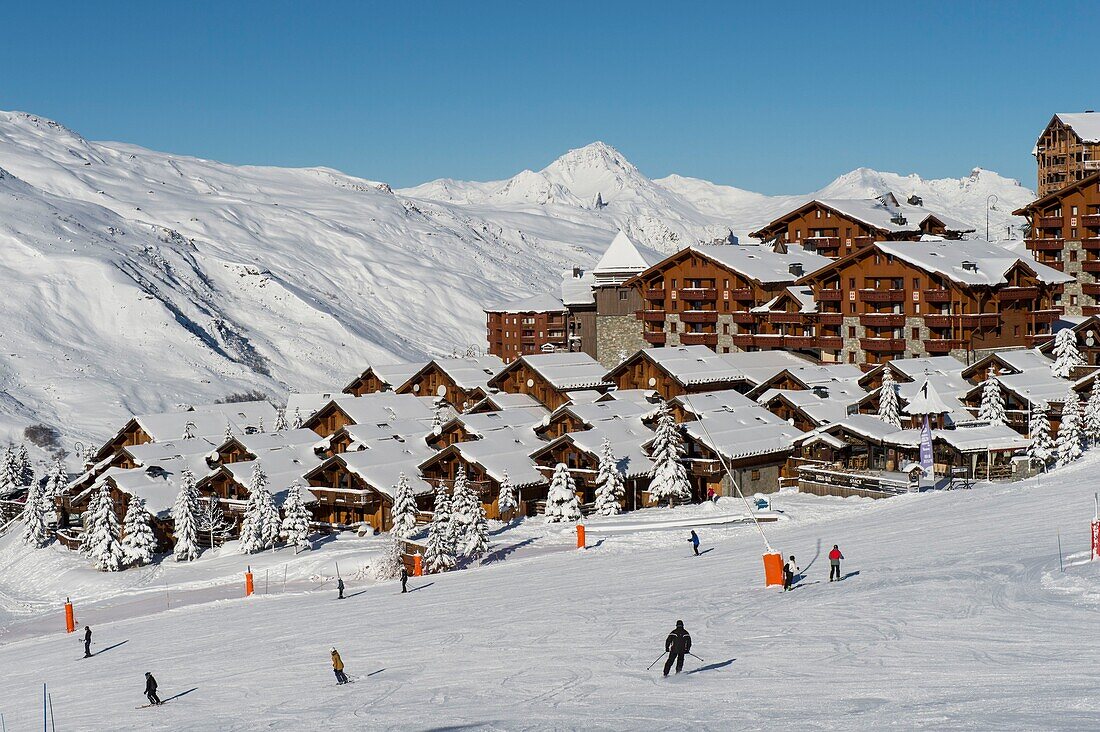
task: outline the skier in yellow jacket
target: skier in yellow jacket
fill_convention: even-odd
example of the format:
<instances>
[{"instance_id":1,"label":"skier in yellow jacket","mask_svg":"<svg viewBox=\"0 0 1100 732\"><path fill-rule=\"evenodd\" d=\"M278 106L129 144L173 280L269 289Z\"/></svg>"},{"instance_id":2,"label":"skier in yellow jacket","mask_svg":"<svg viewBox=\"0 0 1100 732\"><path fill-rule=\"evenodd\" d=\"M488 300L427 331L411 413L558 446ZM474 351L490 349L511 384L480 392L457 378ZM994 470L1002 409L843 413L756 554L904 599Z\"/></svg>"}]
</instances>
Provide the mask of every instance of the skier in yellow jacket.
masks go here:
<instances>
[{"instance_id":1,"label":"skier in yellow jacket","mask_svg":"<svg viewBox=\"0 0 1100 732\"><path fill-rule=\"evenodd\" d=\"M348 679L344 672L344 665L339 653L334 646L331 650L331 657L333 669L339 686L340 685L348 683Z\"/></svg>"}]
</instances>

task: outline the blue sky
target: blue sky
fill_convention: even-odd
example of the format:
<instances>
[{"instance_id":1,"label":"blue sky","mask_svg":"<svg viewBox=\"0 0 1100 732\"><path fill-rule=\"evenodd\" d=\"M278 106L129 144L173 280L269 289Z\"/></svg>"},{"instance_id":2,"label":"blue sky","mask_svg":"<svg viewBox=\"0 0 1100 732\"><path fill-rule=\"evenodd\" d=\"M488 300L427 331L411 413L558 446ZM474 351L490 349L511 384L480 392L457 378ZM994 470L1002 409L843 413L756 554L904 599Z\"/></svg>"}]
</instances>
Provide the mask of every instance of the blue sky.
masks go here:
<instances>
[{"instance_id":1,"label":"blue sky","mask_svg":"<svg viewBox=\"0 0 1100 732\"><path fill-rule=\"evenodd\" d=\"M402 187L438 177L486 180L542 167L567 149L601 139L615 146L651 178L676 172L769 193L806 192L859 165L932 177L965 175L978 165L1035 185L1031 145L1053 112L1100 108L1096 50L1085 39L1086 29L1100 28L1100 3L934 2L693 3L599 2L291 3L269 2L6 3L0 53L0 108L30 111L59 120L90 139L111 139L229 162L296 166L325 165Z\"/></svg>"}]
</instances>

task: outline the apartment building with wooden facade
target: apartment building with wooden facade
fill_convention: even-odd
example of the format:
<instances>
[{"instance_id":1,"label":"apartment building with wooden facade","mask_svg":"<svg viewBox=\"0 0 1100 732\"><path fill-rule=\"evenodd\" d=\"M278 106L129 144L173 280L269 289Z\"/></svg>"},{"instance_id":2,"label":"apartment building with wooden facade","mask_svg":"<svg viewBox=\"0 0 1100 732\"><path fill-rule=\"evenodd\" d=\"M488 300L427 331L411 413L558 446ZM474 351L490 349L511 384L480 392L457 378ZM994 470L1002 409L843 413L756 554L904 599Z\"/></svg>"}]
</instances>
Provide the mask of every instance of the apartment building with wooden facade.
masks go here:
<instances>
[{"instance_id":1,"label":"apartment building with wooden facade","mask_svg":"<svg viewBox=\"0 0 1100 732\"><path fill-rule=\"evenodd\" d=\"M1065 187L1074 184L1095 173L1100 171L1100 113L1090 110L1082 113L1063 113L1055 114L1037 140L1033 153L1036 159L1038 170L1037 189L1039 197L1044 197Z\"/></svg>"},{"instance_id":2,"label":"apartment building with wooden facade","mask_svg":"<svg viewBox=\"0 0 1100 732\"><path fill-rule=\"evenodd\" d=\"M943 214L925 209L920 198L913 196L902 202L891 192L877 198L865 199L814 199L779 217L750 235L764 242L778 242L799 244L807 250L831 257L843 256L877 241L918 240L925 234L951 239L960 239L966 234L974 231L973 227Z\"/></svg>"},{"instance_id":3,"label":"apartment building with wooden facade","mask_svg":"<svg viewBox=\"0 0 1100 732\"><path fill-rule=\"evenodd\" d=\"M521 356L569 349L568 332L569 311L561 300L550 295L536 295L524 299L503 303L494 307L486 308L488 352L507 364Z\"/></svg>"},{"instance_id":4,"label":"apartment building with wooden facade","mask_svg":"<svg viewBox=\"0 0 1100 732\"><path fill-rule=\"evenodd\" d=\"M1063 303L1067 315L1092 315L1100 313L1100 201L1100 172L1095 172L1049 193L1012 213L1028 218L1030 232L1025 245L1037 261L1071 275L1074 279L1066 285Z\"/></svg>"}]
</instances>

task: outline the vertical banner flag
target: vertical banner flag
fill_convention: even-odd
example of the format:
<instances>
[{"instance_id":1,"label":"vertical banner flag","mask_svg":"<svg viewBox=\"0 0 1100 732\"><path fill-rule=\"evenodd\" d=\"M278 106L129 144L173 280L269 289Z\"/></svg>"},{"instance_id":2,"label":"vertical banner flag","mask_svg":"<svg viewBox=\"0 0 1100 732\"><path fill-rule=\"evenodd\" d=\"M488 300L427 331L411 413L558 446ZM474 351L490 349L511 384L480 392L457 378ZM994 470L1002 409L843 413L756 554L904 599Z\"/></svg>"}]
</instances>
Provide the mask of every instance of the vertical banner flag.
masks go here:
<instances>
[{"instance_id":1,"label":"vertical banner flag","mask_svg":"<svg viewBox=\"0 0 1100 732\"><path fill-rule=\"evenodd\" d=\"M933 478L933 458L932 439L928 416L925 414L920 434L920 465L924 469L926 477Z\"/></svg>"}]
</instances>

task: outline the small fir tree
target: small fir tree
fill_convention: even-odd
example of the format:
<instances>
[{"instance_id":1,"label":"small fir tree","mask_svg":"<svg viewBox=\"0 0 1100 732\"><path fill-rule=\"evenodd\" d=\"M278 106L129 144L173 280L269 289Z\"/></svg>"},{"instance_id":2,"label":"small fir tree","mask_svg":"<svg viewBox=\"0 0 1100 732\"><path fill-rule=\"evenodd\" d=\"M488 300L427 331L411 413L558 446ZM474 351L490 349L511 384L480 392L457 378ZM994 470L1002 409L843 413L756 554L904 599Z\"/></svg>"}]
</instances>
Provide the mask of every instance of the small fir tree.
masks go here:
<instances>
[{"instance_id":1,"label":"small fir tree","mask_svg":"<svg viewBox=\"0 0 1100 732\"><path fill-rule=\"evenodd\" d=\"M512 514L518 508L515 489L507 472L505 471L502 476L498 498L498 516L500 520L504 520Z\"/></svg>"},{"instance_id":2,"label":"small fir tree","mask_svg":"<svg viewBox=\"0 0 1100 732\"><path fill-rule=\"evenodd\" d=\"M1094 445L1100 442L1100 385L1094 383L1085 406L1084 415L1084 430L1089 444Z\"/></svg>"},{"instance_id":3,"label":"small fir tree","mask_svg":"<svg viewBox=\"0 0 1100 732\"><path fill-rule=\"evenodd\" d=\"M489 547L489 528L483 504L478 499L472 521L468 528L466 542L463 549L464 556L474 560L479 559L485 555Z\"/></svg>"},{"instance_id":4,"label":"small fir tree","mask_svg":"<svg viewBox=\"0 0 1100 732\"><path fill-rule=\"evenodd\" d=\"M25 544L37 548L45 547L50 542L49 521L49 516L52 512L52 502L42 486L36 481L32 481L28 489L22 514L24 528L22 539Z\"/></svg>"},{"instance_id":5,"label":"small fir tree","mask_svg":"<svg viewBox=\"0 0 1100 732\"><path fill-rule=\"evenodd\" d=\"M231 423L227 421L225 431L223 437L223 442L229 442L234 436L232 427Z\"/></svg>"},{"instance_id":6,"label":"small fir tree","mask_svg":"<svg viewBox=\"0 0 1100 732\"><path fill-rule=\"evenodd\" d=\"M280 432L288 430L288 425L284 409L278 409L276 415L275 423L273 428L275 432Z\"/></svg>"},{"instance_id":7,"label":"small fir tree","mask_svg":"<svg viewBox=\"0 0 1100 732\"><path fill-rule=\"evenodd\" d=\"M145 501L139 497L135 496L130 498L123 524L122 552L128 565L139 566L150 563L155 555L157 542L151 527L151 517L146 508Z\"/></svg>"},{"instance_id":8,"label":"small fir tree","mask_svg":"<svg viewBox=\"0 0 1100 732\"><path fill-rule=\"evenodd\" d=\"M424 557L425 568L431 573L446 571L454 567L456 561L451 543L452 535L450 508L450 499L445 489L441 488L436 493L433 517L429 527L427 542Z\"/></svg>"},{"instance_id":9,"label":"small fir tree","mask_svg":"<svg viewBox=\"0 0 1100 732\"><path fill-rule=\"evenodd\" d=\"M28 486L34 482L35 478L35 474L32 463L29 456L28 450L24 444L20 444L16 454L16 473L19 485Z\"/></svg>"},{"instance_id":10,"label":"small fir tree","mask_svg":"<svg viewBox=\"0 0 1100 732\"><path fill-rule=\"evenodd\" d=\"M1076 392L1071 388L1064 399L1062 415L1057 437L1056 449L1057 463L1060 466L1068 464L1080 458L1083 454L1082 445L1080 405Z\"/></svg>"},{"instance_id":11,"label":"small fir tree","mask_svg":"<svg viewBox=\"0 0 1100 732\"><path fill-rule=\"evenodd\" d=\"M1048 405L1044 402L1039 405L1034 405L1030 418L1029 429L1030 441L1027 452L1030 462L1043 470L1048 467L1054 454L1054 443L1051 437L1051 429L1049 419L1047 415Z\"/></svg>"},{"instance_id":12,"label":"small fir tree","mask_svg":"<svg viewBox=\"0 0 1100 732\"><path fill-rule=\"evenodd\" d=\"M298 429L302 428L304 421L299 407L295 407L293 418L291 423L292 429Z\"/></svg>"},{"instance_id":13,"label":"small fir tree","mask_svg":"<svg viewBox=\"0 0 1100 732\"><path fill-rule=\"evenodd\" d=\"M123 554L119 535L120 528L108 485L104 482L92 495L85 523L85 533L81 549L89 556L95 566L102 571L120 571L123 563Z\"/></svg>"},{"instance_id":14,"label":"small fir tree","mask_svg":"<svg viewBox=\"0 0 1100 732\"><path fill-rule=\"evenodd\" d=\"M185 425L183 434L181 439L188 440L195 439L196 435L195 434L196 426L193 422L189 421Z\"/></svg>"},{"instance_id":15,"label":"small fir tree","mask_svg":"<svg viewBox=\"0 0 1100 732\"><path fill-rule=\"evenodd\" d=\"M197 541L198 531L198 519L200 511L200 498L192 472L185 467L180 473L180 488L171 512L174 525L173 531L175 540L174 553L176 561L194 561L200 554Z\"/></svg>"},{"instance_id":16,"label":"small fir tree","mask_svg":"<svg viewBox=\"0 0 1100 732\"><path fill-rule=\"evenodd\" d=\"M405 539L413 535L416 530L416 521L418 510L407 476L401 473L397 484L394 488L393 506L392 510L393 522L391 531L400 538Z\"/></svg>"},{"instance_id":17,"label":"small fir tree","mask_svg":"<svg viewBox=\"0 0 1100 732\"><path fill-rule=\"evenodd\" d=\"M596 483L595 504L595 512L600 515L608 516L615 515L620 513L625 492L622 475L610 441L605 439L602 444L601 455Z\"/></svg>"},{"instance_id":18,"label":"small fir tree","mask_svg":"<svg viewBox=\"0 0 1100 732\"><path fill-rule=\"evenodd\" d=\"M215 547L217 539L225 538L231 532L232 523L226 520L217 497L211 494L205 501L200 501L200 510L197 520L197 529L199 533L206 536L211 548Z\"/></svg>"},{"instance_id":19,"label":"small fir tree","mask_svg":"<svg viewBox=\"0 0 1100 732\"><path fill-rule=\"evenodd\" d=\"M1056 333L1053 351L1054 360L1051 366L1052 375L1062 378L1068 378L1075 367L1085 365L1085 360L1080 353L1077 344L1076 335L1071 328L1064 328Z\"/></svg>"},{"instance_id":20,"label":"small fir tree","mask_svg":"<svg viewBox=\"0 0 1100 732\"><path fill-rule=\"evenodd\" d=\"M18 468L15 454L13 448L9 445L5 450L0 461L0 492L12 491L18 484Z\"/></svg>"},{"instance_id":21,"label":"small fir tree","mask_svg":"<svg viewBox=\"0 0 1100 732\"><path fill-rule=\"evenodd\" d=\"M46 487L46 496L51 499L59 497L63 494L68 480L68 474L60 457L56 457L47 476Z\"/></svg>"},{"instance_id":22,"label":"small fir tree","mask_svg":"<svg viewBox=\"0 0 1100 732\"><path fill-rule=\"evenodd\" d=\"M386 543L385 549L379 559L371 565L371 573L375 579L383 581L395 579L399 577L404 564L403 556L404 552L404 542L402 538L391 532Z\"/></svg>"},{"instance_id":23,"label":"small fir tree","mask_svg":"<svg viewBox=\"0 0 1100 732\"><path fill-rule=\"evenodd\" d=\"M557 463L548 491L545 510L545 521L549 523L578 521L582 516L579 502L576 495L576 485L565 463Z\"/></svg>"},{"instance_id":24,"label":"small fir tree","mask_svg":"<svg viewBox=\"0 0 1100 732\"><path fill-rule=\"evenodd\" d=\"M662 403L658 411L658 418L656 434L653 438L650 457L654 464L651 474L650 495L656 503L667 502L670 507L677 501L690 501L691 493L686 471L681 459L685 452L682 437L672 414L667 405Z\"/></svg>"},{"instance_id":25,"label":"small fir tree","mask_svg":"<svg viewBox=\"0 0 1100 732\"><path fill-rule=\"evenodd\" d=\"M257 423L257 432L261 433L265 432L264 422L262 416L259 416Z\"/></svg>"},{"instance_id":26,"label":"small fir tree","mask_svg":"<svg viewBox=\"0 0 1100 732\"><path fill-rule=\"evenodd\" d=\"M480 507L480 501L476 493L469 483L465 469L460 466L457 471L453 489L451 508L452 544L457 553L463 553L471 538L471 528L475 521L477 512Z\"/></svg>"},{"instance_id":27,"label":"small fir tree","mask_svg":"<svg viewBox=\"0 0 1100 732\"><path fill-rule=\"evenodd\" d=\"M991 366L983 385L981 402L979 409L979 420L988 421L991 425L1006 425L1005 405L999 379Z\"/></svg>"},{"instance_id":28,"label":"small fir tree","mask_svg":"<svg viewBox=\"0 0 1100 732\"><path fill-rule=\"evenodd\" d=\"M311 548L309 540L311 513L304 503L299 485L296 480L289 489L283 505L284 516L281 527L283 537L287 544L295 547L295 551Z\"/></svg>"},{"instance_id":29,"label":"small fir tree","mask_svg":"<svg viewBox=\"0 0 1100 732\"><path fill-rule=\"evenodd\" d=\"M278 512L274 505L274 501L268 486L268 478L257 460L249 482L249 497L241 527L240 544L241 553L253 553L269 548L274 548L280 529L280 522Z\"/></svg>"},{"instance_id":30,"label":"small fir tree","mask_svg":"<svg viewBox=\"0 0 1100 732\"><path fill-rule=\"evenodd\" d=\"M899 429L901 428L900 403L897 386L890 368L884 366L882 381L880 389L878 415L879 419Z\"/></svg>"}]
</instances>

